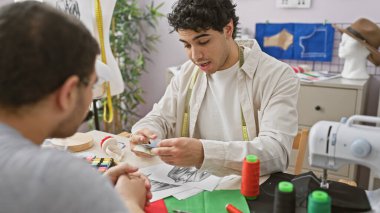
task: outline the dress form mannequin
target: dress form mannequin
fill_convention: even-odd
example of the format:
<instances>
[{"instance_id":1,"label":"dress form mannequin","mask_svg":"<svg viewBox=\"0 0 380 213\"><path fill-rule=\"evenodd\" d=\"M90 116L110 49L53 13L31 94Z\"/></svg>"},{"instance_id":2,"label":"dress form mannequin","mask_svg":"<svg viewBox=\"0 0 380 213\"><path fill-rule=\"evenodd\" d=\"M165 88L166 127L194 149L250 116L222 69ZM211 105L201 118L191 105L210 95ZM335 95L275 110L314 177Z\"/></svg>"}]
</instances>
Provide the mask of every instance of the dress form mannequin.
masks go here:
<instances>
[{"instance_id":1,"label":"dress form mannequin","mask_svg":"<svg viewBox=\"0 0 380 213\"><path fill-rule=\"evenodd\" d=\"M98 41L101 48L101 54L96 61L95 68L98 78L98 80L93 89L93 99L106 98L104 103L103 120L108 123L113 122L113 105L111 96L118 95L124 91L124 82L120 70L111 50L109 40L110 28L113 11L117 0L35 0L46 3L68 14L80 19ZM99 129L99 125L97 113L97 107L94 107L95 115L95 123L96 129ZM24 1L26 0L14 0L15 2ZM93 102L94 106L96 106L96 101Z\"/></svg>"},{"instance_id":2,"label":"dress form mannequin","mask_svg":"<svg viewBox=\"0 0 380 213\"><path fill-rule=\"evenodd\" d=\"M339 51L338 56L345 59L342 75L343 78L352 79L368 79L369 77L366 68L367 58L370 52L366 47L348 35L344 33L342 35L342 39L339 46Z\"/></svg>"},{"instance_id":3,"label":"dress form mannequin","mask_svg":"<svg viewBox=\"0 0 380 213\"><path fill-rule=\"evenodd\" d=\"M100 0L100 4L103 26L104 49L106 57L106 63L102 62L101 56L97 59L95 68L99 79L94 91L94 98L106 97L105 91L102 90L102 83L106 81L110 82L110 91L112 96L120 94L124 91L124 84L121 73L115 58L112 53L109 40L111 20L116 1L117 0ZM67 13L75 16L80 19L98 41L100 45L100 42L95 8L97 0L42 0L49 4L62 10ZM69 8L77 8L74 10Z\"/></svg>"},{"instance_id":4,"label":"dress form mannequin","mask_svg":"<svg viewBox=\"0 0 380 213\"><path fill-rule=\"evenodd\" d=\"M57 0L56 4L56 8L61 9L59 10L65 11L65 12L75 16L78 18L80 18L80 14L78 4L79 3L75 0Z\"/></svg>"}]
</instances>

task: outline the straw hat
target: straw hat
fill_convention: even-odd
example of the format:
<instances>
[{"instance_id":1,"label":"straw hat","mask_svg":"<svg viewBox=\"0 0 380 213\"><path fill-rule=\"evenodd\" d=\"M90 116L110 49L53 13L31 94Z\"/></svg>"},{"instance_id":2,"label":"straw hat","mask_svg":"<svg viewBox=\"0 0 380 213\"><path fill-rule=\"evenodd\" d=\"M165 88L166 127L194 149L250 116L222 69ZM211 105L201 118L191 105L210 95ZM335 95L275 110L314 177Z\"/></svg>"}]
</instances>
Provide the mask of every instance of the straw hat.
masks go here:
<instances>
[{"instance_id":1,"label":"straw hat","mask_svg":"<svg viewBox=\"0 0 380 213\"><path fill-rule=\"evenodd\" d=\"M365 46L370 52L370 54L367 59L377 66L379 66L380 64L380 53L378 49L380 45L380 27L371 21L367 19L363 18L360 18L345 29L339 27L335 25L334 27L342 33L345 33L359 42Z\"/></svg>"}]
</instances>

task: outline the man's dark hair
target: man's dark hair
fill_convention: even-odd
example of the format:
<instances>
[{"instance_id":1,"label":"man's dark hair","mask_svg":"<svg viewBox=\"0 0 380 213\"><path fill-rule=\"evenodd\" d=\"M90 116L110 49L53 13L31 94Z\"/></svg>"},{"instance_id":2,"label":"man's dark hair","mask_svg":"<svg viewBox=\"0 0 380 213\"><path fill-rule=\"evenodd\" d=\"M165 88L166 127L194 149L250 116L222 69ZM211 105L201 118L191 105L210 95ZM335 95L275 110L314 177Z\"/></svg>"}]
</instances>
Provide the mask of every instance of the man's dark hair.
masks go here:
<instances>
[{"instance_id":1,"label":"man's dark hair","mask_svg":"<svg viewBox=\"0 0 380 213\"><path fill-rule=\"evenodd\" d=\"M181 29L185 30L188 29L193 30L197 32L204 30L212 29L223 33L223 29L230 21L232 19L234 27L233 38L237 37L236 36L236 32L239 18L236 16L235 11L236 4L232 4L231 0L178 0L177 3L173 5L173 11L168 15L169 25L173 27L176 32Z\"/></svg>"},{"instance_id":2,"label":"man's dark hair","mask_svg":"<svg viewBox=\"0 0 380 213\"><path fill-rule=\"evenodd\" d=\"M23 2L10 4L0 9L0 106L15 108L28 104L33 104L50 94L61 86L70 76L75 75L79 77L82 83L88 82L89 78L93 71L96 57L99 52L98 44L91 34L81 22L75 18L64 14L52 7L45 4L33 1L27 1Z\"/></svg>"}]
</instances>

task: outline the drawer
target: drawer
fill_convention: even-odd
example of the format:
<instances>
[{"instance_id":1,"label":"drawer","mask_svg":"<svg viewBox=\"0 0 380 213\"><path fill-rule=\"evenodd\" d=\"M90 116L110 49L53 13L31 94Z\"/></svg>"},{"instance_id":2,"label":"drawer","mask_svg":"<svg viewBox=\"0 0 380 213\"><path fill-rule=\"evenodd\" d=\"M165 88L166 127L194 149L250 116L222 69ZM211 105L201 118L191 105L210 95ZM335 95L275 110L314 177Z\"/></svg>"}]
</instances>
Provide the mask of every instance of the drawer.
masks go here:
<instances>
[{"instance_id":1,"label":"drawer","mask_svg":"<svg viewBox=\"0 0 380 213\"><path fill-rule=\"evenodd\" d=\"M342 89L336 88L322 87L310 86L302 85L300 90L298 103L299 121L299 125L304 126L311 126L318 121L322 120L335 121L340 121L341 117L348 117L355 114L357 94L357 90L351 89Z\"/></svg>"}]
</instances>

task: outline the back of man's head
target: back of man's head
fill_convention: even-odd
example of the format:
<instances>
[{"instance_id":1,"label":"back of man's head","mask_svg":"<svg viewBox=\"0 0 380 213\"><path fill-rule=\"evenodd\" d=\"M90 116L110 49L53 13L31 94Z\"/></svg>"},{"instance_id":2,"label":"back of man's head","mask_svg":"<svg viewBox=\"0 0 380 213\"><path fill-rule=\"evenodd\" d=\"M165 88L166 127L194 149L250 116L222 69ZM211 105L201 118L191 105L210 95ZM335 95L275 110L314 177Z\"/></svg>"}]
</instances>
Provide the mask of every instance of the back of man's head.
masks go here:
<instances>
[{"instance_id":1,"label":"back of man's head","mask_svg":"<svg viewBox=\"0 0 380 213\"><path fill-rule=\"evenodd\" d=\"M94 70L94 65L96 56L99 52L99 48L97 42L83 24L78 20L73 17L70 17L45 4L33 1L22 2L10 4L0 9L0 106L8 108L17 108L26 105L36 103L59 88L69 76L76 75L85 83Z\"/></svg>"},{"instance_id":2,"label":"back of man's head","mask_svg":"<svg viewBox=\"0 0 380 213\"><path fill-rule=\"evenodd\" d=\"M204 30L212 29L223 33L223 29L232 19L234 27L233 38L237 37L236 36L236 31L238 23L239 18L235 15L235 9L236 5L232 4L231 0L180 0L175 4L173 6L173 10L168 16L169 24L173 27L175 31L181 30L193 30L197 32Z\"/></svg>"}]
</instances>

